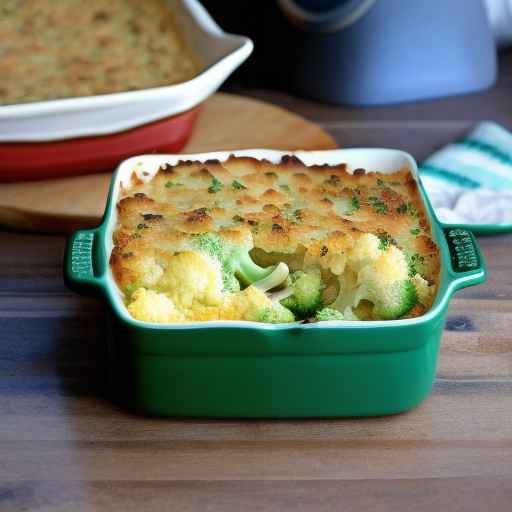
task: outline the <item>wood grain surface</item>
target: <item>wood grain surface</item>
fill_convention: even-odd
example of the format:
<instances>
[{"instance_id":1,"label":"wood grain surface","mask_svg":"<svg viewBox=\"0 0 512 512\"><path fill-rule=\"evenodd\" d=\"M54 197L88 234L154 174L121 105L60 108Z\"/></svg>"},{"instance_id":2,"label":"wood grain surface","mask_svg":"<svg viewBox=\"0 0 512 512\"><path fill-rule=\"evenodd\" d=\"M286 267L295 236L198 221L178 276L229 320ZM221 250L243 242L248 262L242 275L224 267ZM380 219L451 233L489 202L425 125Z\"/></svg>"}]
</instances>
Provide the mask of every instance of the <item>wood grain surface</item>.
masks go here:
<instances>
[{"instance_id":1,"label":"wood grain surface","mask_svg":"<svg viewBox=\"0 0 512 512\"><path fill-rule=\"evenodd\" d=\"M330 149L338 147L333 138L318 125L278 106L252 98L230 94L218 93L204 103L191 138L182 153L193 153L223 150L254 148L292 149ZM97 225L103 213L111 177L111 173L98 174L51 180L14 183L0 183L0 225L41 232L68 233L76 229Z\"/></svg>"},{"instance_id":2,"label":"wood grain surface","mask_svg":"<svg viewBox=\"0 0 512 512\"><path fill-rule=\"evenodd\" d=\"M8 511L168 510L185 511L321 511L422 512L443 510L450 512L511 511L512 496L512 236L479 238L490 274L486 284L461 291L451 302L443 339L436 381L431 396L414 411L389 418L271 421L160 419L133 416L110 402L104 392L106 308L102 301L75 295L66 289L60 276L64 237L1 232L0 240L0 511ZM390 108L388 122L375 109L375 124L367 117L357 120L357 112L330 106L329 121L325 120L326 107L264 91L261 96L278 101L320 122L333 134L341 146L367 144L399 146L420 157L464 131L476 120L491 117L493 112L512 129L512 103L495 100L501 95L494 89L486 93L453 100L458 108L447 108L451 100L442 100L442 108L415 106L428 112L428 120L401 118ZM472 118L468 117L473 104L484 105L486 97L491 104Z\"/></svg>"}]
</instances>

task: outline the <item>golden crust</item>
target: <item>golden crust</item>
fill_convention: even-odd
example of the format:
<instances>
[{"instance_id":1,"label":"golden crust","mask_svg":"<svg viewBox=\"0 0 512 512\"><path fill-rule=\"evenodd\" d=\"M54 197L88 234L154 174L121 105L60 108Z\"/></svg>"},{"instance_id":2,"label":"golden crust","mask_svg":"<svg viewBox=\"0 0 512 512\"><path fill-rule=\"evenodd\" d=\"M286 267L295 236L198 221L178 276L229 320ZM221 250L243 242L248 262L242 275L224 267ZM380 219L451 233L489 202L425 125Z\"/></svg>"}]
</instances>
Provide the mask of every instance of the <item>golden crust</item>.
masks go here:
<instances>
[{"instance_id":1,"label":"golden crust","mask_svg":"<svg viewBox=\"0 0 512 512\"><path fill-rule=\"evenodd\" d=\"M389 175L359 169L351 175L345 165L308 167L295 157L286 157L278 164L246 157L238 158L232 156L227 161L185 162L161 168L152 180L144 184L136 179L118 203L119 221L114 237L115 245L111 261L115 276L120 284L129 282L131 255L153 254L157 250L182 250L189 242L192 234L214 231L231 240L268 253L293 253L306 251L312 257L331 257L349 250L363 233L372 233L380 237L383 243L394 243L403 250L417 271L431 284L437 284L439 269L439 251L432 239L430 229L416 183L406 168Z\"/></svg>"}]
</instances>

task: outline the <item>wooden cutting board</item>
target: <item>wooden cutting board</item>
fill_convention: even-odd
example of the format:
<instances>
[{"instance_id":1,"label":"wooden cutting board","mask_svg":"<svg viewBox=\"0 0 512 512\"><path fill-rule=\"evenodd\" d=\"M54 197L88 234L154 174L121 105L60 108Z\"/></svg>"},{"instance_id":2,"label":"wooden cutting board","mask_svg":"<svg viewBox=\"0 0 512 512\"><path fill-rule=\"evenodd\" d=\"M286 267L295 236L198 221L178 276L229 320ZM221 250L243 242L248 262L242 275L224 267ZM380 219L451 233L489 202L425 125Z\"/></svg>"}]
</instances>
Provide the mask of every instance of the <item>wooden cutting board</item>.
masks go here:
<instances>
[{"instance_id":1,"label":"wooden cutting board","mask_svg":"<svg viewBox=\"0 0 512 512\"><path fill-rule=\"evenodd\" d=\"M264 102L241 96L218 93L205 102L192 136L182 153L190 153L251 148L296 149L330 149L338 147L333 138L318 126L286 110ZM97 225L103 213L111 174L106 173L43 181L0 184L0 224L19 229L55 233L67 233L75 229Z\"/></svg>"}]
</instances>

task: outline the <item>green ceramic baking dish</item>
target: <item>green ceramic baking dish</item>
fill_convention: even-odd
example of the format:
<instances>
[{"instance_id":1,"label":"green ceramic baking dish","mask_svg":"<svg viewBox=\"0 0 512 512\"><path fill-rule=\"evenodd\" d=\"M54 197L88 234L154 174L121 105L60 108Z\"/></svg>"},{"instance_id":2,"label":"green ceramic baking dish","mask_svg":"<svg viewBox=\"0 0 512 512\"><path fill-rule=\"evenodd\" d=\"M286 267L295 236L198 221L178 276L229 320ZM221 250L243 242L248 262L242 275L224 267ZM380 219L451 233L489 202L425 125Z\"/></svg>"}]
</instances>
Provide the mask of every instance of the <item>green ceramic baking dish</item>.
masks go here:
<instances>
[{"instance_id":1,"label":"green ceramic baking dish","mask_svg":"<svg viewBox=\"0 0 512 512\"><path fill-rule=\"evenodd\" d=\"M414 407L427 397L434 381L441 337L449 301L455 290L485 281L485 272L483 259L472 233L461 227L440 225L419 182L419 187L441 254L441 272L439 289L433 306L425 315L411 319L367 322L335 321L307 324L286 324L276 325L242 321L222 321L182 324L153 324L135 320L128 314L109 268L113 229L116 223L116 203L121 184L127 183L132 172L146 172L143 179L149 179L162 163L173 164L189 155L148 155L129 159L121 163L113 177L105 214L100 227L75 232L68 241L65 258L65 280L70 287L80 293L103 295L111 308L111 335L108 341L110 380L119 399L131 408L146 414L170 416L221 417L314 417L369 416L398 413ZM387 149L345 149L339 150L293 153L307 164L332 164L345 162L350 170L358 167L390 173L407 165L417 179L417 167L413 158L405 152ZM286 153L266 150L233 151L233 154L277 161ZM227 159L229 152L190 155L193 160Z\"/></svg>"}]
</instances>

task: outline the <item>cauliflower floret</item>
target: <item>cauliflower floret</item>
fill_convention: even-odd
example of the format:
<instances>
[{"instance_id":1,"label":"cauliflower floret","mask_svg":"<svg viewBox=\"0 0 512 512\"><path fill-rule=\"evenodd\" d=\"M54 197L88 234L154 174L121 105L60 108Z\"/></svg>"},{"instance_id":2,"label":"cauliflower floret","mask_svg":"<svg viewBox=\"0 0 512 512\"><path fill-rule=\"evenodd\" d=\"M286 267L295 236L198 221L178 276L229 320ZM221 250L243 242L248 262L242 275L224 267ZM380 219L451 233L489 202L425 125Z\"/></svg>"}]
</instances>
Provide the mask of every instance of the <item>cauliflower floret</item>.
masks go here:
<instances>
[{"instance_id":1,"label":"cauliflower floret","mask_svg":"<svg viewBox=\"0 0 512 512\"><path fill-rule=\"evenodd\" d=\"M386 250L381 252L378 258L370 264L363 267L358 274L358 283L360 287L358 294L358 300L366 299L374 304L374 314L377 318L386 319L396 319L409 311L417 302L416 288L408 276L408 266L406 258L403 252L391 244Z\"/></svg>"},{"instance_id":2,"label":"cauliflower floret","mask_svg":"<svg viewBox=\"0 0 512 512\"><path fill-rule=\"evenodd\" d=\"M135 319L162 323L173 322L217 320L247 320L278 323L294 321L293 314L267 295L266 291L279 285L286 280L289 271L287 266L283 263L276 265L271 272L258 282L241 291L232 293L223 291L223 279L220 263L206 254L190 251L185 251L166 258L164 262L166 268L164 274L157 284L159 292L140 287L129 298L128 310Z\"/></svg>"},{"instance_id":3,"label":"cauliflower floret","mask_svg":"<svg viewBox=\"0 0 512 512\"><path fill-rule=\"evenodd\" d=\"M251 320L255 321L259 311L272 305L271 301L266 294L266 293L254 286L250 286L239 292L231 295L225 304L224 314L230 319L238 319Z\"/></svg>"},{"instance_id":4,"label":"cauliflower floret","mask_svg":"<svg viewBox=\"0 0 512 512\"><path fill-rule=\"evenodd\" d=\"M383 283L389 284L398 280L403 280L408 278L408 264L404 253L398 248L395 246L391 245L384 251L379 251L378 257L370 264L365 266L358 275L364 275L369 272L374 272L378 274L380 279Z\"/></svg>"},{"instance_id":5,"label":"cauliflower floret","mask_svg":"<svg viewBox=\"0 0 512 512\"><path fill-rule=\"evenodd\" d=\"M207 305L197 302L193 304L188 308L183 310L183 318L187 321L229 320L248 320L259 321L260 312L267 308L272 308L272 302L265 293L254 286L250 286L242 291L234 293L224 293L221 302L216 305Z\"/></svg>"},{"instance_id":6,"label":"cauliflower floret","mask_svg":"<svg viewBox=\"0 0 512 512\"><path fill-rule=\"evenodd\" d=\"M351 268L347 268L345 272L342 275L338 276L339 289L338 294L334 302L329 305L330 308L333 308L339 311L343 311L347 308L357 305L360 299L359 294L360 296L357 275Z\"/></svg>"},{"instance_id":7,"label":"cauliflower floret","mask_svg":"<svg viewBox=\"0 0 512 512\"><path fill-rule=\"evenodd\" d=\"M167 295L143 288L140 288L132 294L132 300L127 309L134 318L142 321L163 323L184 321L184 316L176 307L173 301Z\"/></svg>"},{"instance_id":8,"label":"cauliflower floret","mask_svg":"<svg viewBox=\"0 0 512 512\"><path fill-rule=\"evenodd\" d=\"M347 307L343 312L344 319L348 321L348 320L353 321L359 321L360 319L353 311L351 307Z\"/></svg>"},{"instance_id":9,"label":"cauliflower floret","mask_svg":"<svg viewBox=\"0 0 512 512\"><path fill-rule=\"evenodd\" d=\"M332 272L333 274L340 275L344 272L347 262L347 258L345 254L336 254L330 256L328 267Z\"/></svg>"},{"instance_id":10,"label":"cauliflower floret","mask_svg":"<svg viewBox=\"0 0 512 512\"><path fill-rule=\"evenodd\" d=\"M192 307L184 312L186 316L186 321L209 321L220 320L224 319L222 316L222 309L221 305L213 306L207 306L199 303L195 303Z\"/></svg>"},{"instance_id":11,"label":"cauliflower floret","mask_svg":"<svg viewBox=\"0 0 512 512\"><path fill-rule=\"evenodd\" d=\"M293 322L295 319L293 313L277 302L273 302L266 293L256 286L252 285L240 292L228 295L222 310L222 319L257 321L269 323L280 323Z\"/></svg>"},{"instance_id":12,"label":"cauliflower floret","mask_svg":"<svg viewBox=\"0 0 512 512\"><path fill-rule=\"evenodd\" d=\"M419 274L417 272L412 279L412 281L416 289L417 296L418 298L418 302L427 307L431 305L434 290L434 286L429 286L428 282Z\"/></svg>"},{"instance_id":13,"label":"cauliflower floret","mask_svg":"<svg viewBox=\"0 0 512 512\"><path fill-rule=\"evenodd\" d=\"M351 310L361 305L361 301L368 301L363 303L368 311L366 316L377 319L395 319L405 314L416 304L418 299L415 285L409 277L409 268L405 254L393 244L384 245L377 236L367 233L357 238L356 244L348 251L347 264L342 275L337 276L338 285L338 293L336 298L333 302L325 301L329 309L319 315L324 320L332 314L336 317L343 316L344 319L358 319ZM283 300L283 304L293 310L290 304ZM339 313L334 313L329 310L334 310Z\"/></svg>"},{"instance_id":14,"label":"cauliflower floret","mask_svg":"<svg viewBox=\"0 0 512 512\"><path fill-rule=\"evenodd\" d=\"M282 283L288 275L288 267L283 264L278 264L270 275L241 291L232 293L228 292L223 293L221 302L217 305L213 306L195 303L185 312L188 321L221 320L243 320L273 323L291 322L295 320L293 313L281 305L275 297L267 295L266 291Z\"/></svg>"},{"instance_id":15,"label":"cauliflower floret","mask_svg":"<svg viewBox=\"0 0 512 512\"><path fill-rule=\"evenodd\" d=\"M205 305L217 305L221 303L223 298L223 281L220 266L218 262L205 254L191 251L177 253L168 258L166 270L158 283L158 288L164 291L169 295L180 310L190 309L196 302Z\"/></svg>"},{"instance_id":16,"label":"cauliflower floret","mask_svg":"<svg viewBox=\"0 0 512 512\"><path fill-rule=\"evenodd\" d=\"M164 268L159 264L154 256L145 255L138 258L130 258L125 263L125 267L131 276L132 276L133 282L129 283L124 286L124 291L129 295L137 289L142 287L153 288L161 278L164 272Z\"/></svg>"},{"instance_id":17,"label":"cauliflower floret","mask_svg":"<svg viewBox=\"0 0 512 512\"><path fill-rule=\"evenodd\" d=\"M343 252L335 252L331 250L321 257L317 254L315 254L308 251L305 254L303 264L299 266L305 268L318 265L322 268L331 270L332 274L340 275L343 273L347 262L347 255Z\"/></svg>"},{"instance_id":18,"label":"cauliflower floret","mask_svg":"<svg viewBox=\"0 0 512 512\"><path fill-rule=\"evenodd\" d=\"M329 269L334 274L339 275L343 273L347 262L347 250L352 244L352 239L340 237L332 238L327 237L322 239L318 239L305 250L302 264L296 265L293 267L295 270L306 269L314 266L318 266L324 269Z\"/></svg>"},{"instance_id":19,"label":"cauliflower floret","mask_svg":"<svg viewBox=\"0 0 512 512\"><path fill-rule=\"evenodd\" d=\"M356 241L353 247L349 253L349 263L352 268L357 271L378 259L381 255L382 251L379 249L380 241L378 237L370 233L364 233Z\"/></svg>"}]
</instances>

